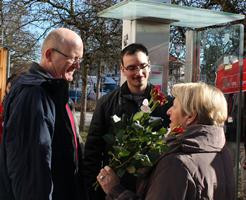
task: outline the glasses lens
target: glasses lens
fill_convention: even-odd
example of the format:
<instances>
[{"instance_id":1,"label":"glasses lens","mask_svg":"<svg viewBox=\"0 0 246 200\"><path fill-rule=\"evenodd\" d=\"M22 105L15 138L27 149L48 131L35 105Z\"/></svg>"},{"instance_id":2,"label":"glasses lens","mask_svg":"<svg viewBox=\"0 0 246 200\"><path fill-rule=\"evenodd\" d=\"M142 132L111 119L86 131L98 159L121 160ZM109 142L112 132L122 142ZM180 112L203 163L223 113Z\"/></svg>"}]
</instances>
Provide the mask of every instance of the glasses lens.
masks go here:
<instances>
[{"instance_id":1,"label":"glasses lens","mask_svg":"<svg viewBox=\"0 0 246 200\"><path fill-rule=\"evenodd\" d=\"M51 50L53 50L65 57L66 57L71 64L81 64L83 60L83 58L72 58L58 50L54 48Z\"/></svg>"},{"instance_id":2,"label":"glasses lens","mask_svg":"<svg viewBox=\"0 0 246 200\"><path fill-rule=\"evenodd\" d=\"M132 65L128 66L125 68L129 71L134 71L138 69L138 66Z\"/></svg>"},{"instance_id":3,"label":"glasses lens","mask_svg":"<svg viewBox=\"0 0 246 200\"><path fill-rule=\"evenodd\" d=\"M142 64L138 67L140 67L140 69L144 69L148 67L150 65L146 64Z\"/></svg>"},{"instance_id":4,"label":"glasses lens","mask_svg":"<svg viewBox=\"0 0 246 200\"><path fill-rule=\"evenodd\" d=\"M141 70L146 69L147 66L148 68L149 64L145 64L147 63L143 64L138 65L140 66L132 65L128 66L127 65L126 70L130 71L134 71L132 72L140 70L141 68Z\"/></svg>"}]
</instances>

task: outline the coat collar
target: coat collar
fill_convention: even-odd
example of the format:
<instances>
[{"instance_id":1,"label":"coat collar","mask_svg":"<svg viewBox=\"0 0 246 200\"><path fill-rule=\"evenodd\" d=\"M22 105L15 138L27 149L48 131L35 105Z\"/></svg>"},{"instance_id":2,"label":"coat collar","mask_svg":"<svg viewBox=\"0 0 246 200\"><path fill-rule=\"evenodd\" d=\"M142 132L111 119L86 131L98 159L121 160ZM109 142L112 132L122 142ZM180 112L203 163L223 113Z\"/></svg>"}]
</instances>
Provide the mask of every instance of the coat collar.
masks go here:
<instances>
[{"instance_id":1,"label":"coat collar","mask_svg":"<svg viewBox=\"0 0 246 200\"><path fill-rule=\"evenodd\" d=\"M21 86L26 86L24 85L33 86L40 86L44 88L54 96L61 98L61 96L65 103L66 102L68 101L68 81L67 81L63 79L58 79L54 78L47 72L38 64L34 62L28 71L20 75L14 83L11 90L15 90Z\"/></svg>"},{"instance_id":2,"label":"coat collar","mask_svg":"<svg viewBox=\"0 0 246 200\"><path fill-rule=\"evenodd\" d=\"M123 96L127 96L125 97L129 96L133 96L133 94L131 93L127 84L127 81L125 81L122 85L120 89L121 95ZM150 94L151 90L153 87L153 85L149 83L148 83L144 93L142 96L144 96L148 98L148 99L150 98Z\"/></svg>"},{"instance_id":3,"label":"coat collar","mask_svg":"<svg viewBox=\"0 0 246 200\"><path fill-rule=\"evenodd\" d=\"M182 134L174 136L171 136L166 138L167 143L170 147L170 149L179 149L183 152L190 153L213 152L220 152L223 148L225 144L225 136L224 132L223 127L221 127L213 125L207 125L195 124L197 125L192 125L188 127L186 131Z\"/></svg>"}]
</instances>

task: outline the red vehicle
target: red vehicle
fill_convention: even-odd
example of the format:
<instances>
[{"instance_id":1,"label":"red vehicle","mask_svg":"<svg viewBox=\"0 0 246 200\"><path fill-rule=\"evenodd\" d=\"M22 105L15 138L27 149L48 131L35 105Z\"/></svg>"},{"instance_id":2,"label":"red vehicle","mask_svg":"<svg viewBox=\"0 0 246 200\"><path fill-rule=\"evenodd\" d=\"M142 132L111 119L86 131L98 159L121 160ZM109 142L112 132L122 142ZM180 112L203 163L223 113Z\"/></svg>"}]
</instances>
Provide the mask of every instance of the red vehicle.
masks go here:
<instances>
[{"instance_id":1,"label":"red vehicle","mask_svg":"<svg viewBox=\"0 0 246 200\"><path fill-rule=\"evenodd\" d=\"M237 124L236 121L238 96L237 93L239 92L240 80L240 75L239 62L237 62L230 65L221 65L218 67L216 81L216 87L222 90L225 95L227 99L228 105L228 119L226 125L226 132L227 140L230 141L234 141L235 143L236 131ZM242 89L244 98L243 106L244 104L244 111L246 108L246 58L244 58L243 61L243 68ZM245 110L242 114L242 129L241 141L242 143L244 139L245 155L246 156L246 114ZM242 165L245 170L246 168L246 159L245 159L243 164Z\"/></svg>"},{"instance_id":2,"label":"red vehicle","mask_svg":"<svg viewBox=\"0 0 246 200\"><path fill-rule=\"evenodd\" d=\"M218 67L216 81L216 87L222 90L224 94L235 93L239 92L240 77L239 62L237 62L230 65L223 65L223 64ZM243 85L242 90L245 91L246 91L246 57L243 61Z\"/></svg>"}]
</instances>

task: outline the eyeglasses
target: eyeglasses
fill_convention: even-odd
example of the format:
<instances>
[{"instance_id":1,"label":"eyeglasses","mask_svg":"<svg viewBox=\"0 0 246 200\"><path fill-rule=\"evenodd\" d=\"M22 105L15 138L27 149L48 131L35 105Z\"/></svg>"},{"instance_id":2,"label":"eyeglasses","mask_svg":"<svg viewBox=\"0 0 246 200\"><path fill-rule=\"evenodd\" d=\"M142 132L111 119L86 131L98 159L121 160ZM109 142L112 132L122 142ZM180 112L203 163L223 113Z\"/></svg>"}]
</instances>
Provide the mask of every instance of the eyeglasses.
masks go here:
<instances>
[{"instance_id":1,"label":"eyeglasses","mask_svg":"<svg viewBox=\"0 0 246 200\"><path fill-rule=\"evenodd\" d=\"M72 58L69 56L63 53L57 49L56 48L52 48L52 50L60 54L71 61L71 63L76 64L81 64L83 60L83 58Z\"/></svg>"},{"instance_id":2,"label":"eyeglasses","mask_svg":"<svg viewBox=\"0 0 246 200\"><path fill-rule=\"evenodd\" d=\"M146 71L149 66L150 68L150 64L144 63L137 66L138 65L130 65L126 67L124 67L127 71L134 72L140 71L141 70L145 70Z\"/></svg>"}]
</instances>

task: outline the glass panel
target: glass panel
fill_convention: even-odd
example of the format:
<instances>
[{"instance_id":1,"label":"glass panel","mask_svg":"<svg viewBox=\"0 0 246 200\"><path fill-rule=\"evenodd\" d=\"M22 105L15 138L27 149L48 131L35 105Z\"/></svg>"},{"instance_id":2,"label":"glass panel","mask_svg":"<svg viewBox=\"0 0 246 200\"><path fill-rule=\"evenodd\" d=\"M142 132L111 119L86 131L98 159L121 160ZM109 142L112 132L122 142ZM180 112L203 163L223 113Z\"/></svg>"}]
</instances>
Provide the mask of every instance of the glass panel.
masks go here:
<instances>
[{"instance_id":1,"label":"glass panel","mask_svg":"<svg viewBox=\"0 0 246 200\"><path fill-rule=\"evenodd\" d=\"M228 104L228 119L226 123L225 130L227 140L227 144L231 151L234 161L235 176L237 184L237 195L242 197L242 191L246 188L245 181L246 179L244 169L242 167L245 161L245 157L244 140L246 135L245 130L245 121L246 113L244 110L246 103L245 98L243 99L243 95L245 96L246 92L246 59L244 59L244 67L243 64L243 60L242 56L243 48L243 25L235 25L227 27L214 29L209 29L200 32L201 37L200 56L200 80L214 85L222 90L226 97ZM243 76L240 78L240 70L242 70ZM240 82L242 87L240 92Z\"/></svg>"},{"instance_id":2,"label":"glass panel","mask_svg":"<svg viewBox=\"0 0 246 200\"><path fill-rule=\"evenodd\" d=\"M237 20L244 19L244 15L230 13L224 12L220 12L198 8L192 7L181 6L167 3L156 2L149 0L125 0L111 7L100 12L99 15L101 17L121 19L132 20L139 19L143 19L155 21L171 23L171 25L186 27L194 28L198 28L210 26L219 24L226 23Z\"/></svg>"}]
</instances>

